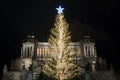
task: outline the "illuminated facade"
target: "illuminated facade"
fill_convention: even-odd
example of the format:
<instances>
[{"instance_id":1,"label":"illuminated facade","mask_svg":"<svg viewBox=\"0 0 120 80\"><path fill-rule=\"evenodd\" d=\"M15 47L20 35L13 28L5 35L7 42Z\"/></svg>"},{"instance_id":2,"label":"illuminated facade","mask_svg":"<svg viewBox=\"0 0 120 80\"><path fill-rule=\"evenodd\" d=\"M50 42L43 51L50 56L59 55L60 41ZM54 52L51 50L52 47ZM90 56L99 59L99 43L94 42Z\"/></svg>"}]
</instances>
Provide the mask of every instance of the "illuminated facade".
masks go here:
<instances>
[{"instance_id":1,"label":"illuminated facade","mask_svg":"<svg viewBox=\"0 0 120 80\"><path fill-rule=\"evenodd\" d=\"M48 49L49 43L47 42L40 42L34 38L36 37L34 36L28 36L27 39L24 40L22 44L20 56L21 57L17 58L16 59L11 61L11 67L10 71L7 71L7 67L6 66L4 67L3 76L2 80L54 80L50 78L52 77L47 78L47 75L45 78L45 73L43 76L43 68L42 68L48 58L52 58L50 56L50 54L54 54L55 53L50 53L49 48ZM106 60L97 57L96 47L95 46L95 42L92 42L90 38L90 36L85 36L84 39L77 42L72 42L70 43L68 48L72 49L70 53L75 53L76 55L74 56L75 60L73 63L79 65L81 74L77 80L115 80L114 76L113 71L112 69L108 69L107 67ZM62 9L60 5L59 8L55 8L58 10L58 14L62 14L64 9L63 7ZM55 55L57 55L56 53ZM43 77L40 77L41 76Z\"/></svg>"},{"instance_id":2,"label":"illuminated facade","mask_svg":"<svg viewBox=\"0 0 120 80\"><path fill-rule=\"evenodd\" d=\"M14 60L12 60L11 65L11 71L7 72L6 67L6 65L4 69L3 80L29 80L36 80L39 76L42 70L42 66L43 66L47 58L50 58L49 53L48 42L40 42L34 39L34 36L28 36L28 38L23 41L21 49L21 53L20 58L18 58ZM105 60L101 59L103 58L98 58L97 55L96 50L95 43L91 41L89 36L85 36L85 38L79 42L73 42L68 46L73 50L70 52L75 52L76 54L75 58L76 58L75 64L78 64L80 66L84 64L85 62L85 65L83 69L80 71L83 72L85 75L85 79L83 80L92 80L90 76L90 74L94 75L95 75L94 80L97 80L98 77L96 78L97 75L101 75L100 72L104 72L101 74L109 75L107 76L113 75L111 70L110 72L109 69L107 67ZM85 59L84 63L80 63L82 62L80 61L84 56ZM29 77L21 77L26 75L28 76L29 74ZM30 71L30 67L32 64L32 68ZM114 80L113 78L109 80ZM89 75L88 72L90 73ZM99 63L99 67L98 65ZM42 80L44 80L43 78ZM101 78L100 80L102 80ZM106 80L105 78L104 80ZM25 75L22 75L23 74ZM30 77L31 76L33 77Z\"/></svg>"}]
</instances>

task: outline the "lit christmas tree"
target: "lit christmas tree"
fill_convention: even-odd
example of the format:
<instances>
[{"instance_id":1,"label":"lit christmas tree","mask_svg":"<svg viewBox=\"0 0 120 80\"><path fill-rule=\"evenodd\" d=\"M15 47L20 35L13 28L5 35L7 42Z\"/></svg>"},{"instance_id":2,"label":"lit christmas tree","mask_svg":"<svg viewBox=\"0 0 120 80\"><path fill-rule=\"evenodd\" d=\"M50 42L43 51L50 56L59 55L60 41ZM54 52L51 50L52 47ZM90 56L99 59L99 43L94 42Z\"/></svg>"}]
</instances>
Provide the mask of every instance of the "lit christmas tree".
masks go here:
<instances>
[{"instance_id":1,"label":"lit christmas tree","mask_svg":"<svg viewBox=\"0 0 120 80\"><path fill-rule=\"evenodd\" d=\"M71 51L71 49L69 45L71 42L71 38L70 33L68 29L68 25L69 26L64 18L63 12L64 8L60 8L62 7L60 5L59 8L55 8L58 10L58 13L56 17L54 26L56 26L51 29L51 35L49 37L49 41L48 39L49 44L50 56L51 56L47 61L43 68L44 70L42 71L50 77L54 77L59 80L68 80L73 78L80 74L80 70L79 70L78 66L73 63L75 59L75 53Z\"/></svg>"}]
</instances>

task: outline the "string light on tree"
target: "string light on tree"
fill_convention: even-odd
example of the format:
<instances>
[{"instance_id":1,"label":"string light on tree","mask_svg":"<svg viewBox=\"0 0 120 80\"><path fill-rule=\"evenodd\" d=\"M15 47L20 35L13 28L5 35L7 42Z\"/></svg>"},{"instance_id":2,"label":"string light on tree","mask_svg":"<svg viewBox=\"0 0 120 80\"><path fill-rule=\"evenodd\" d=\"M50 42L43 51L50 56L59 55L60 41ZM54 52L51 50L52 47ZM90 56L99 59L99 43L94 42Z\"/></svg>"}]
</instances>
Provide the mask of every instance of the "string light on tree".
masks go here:
<instances>
[{"instance_id":1,"label":"string light on tree","mask_svg":"<svg viewBox=\"0 0 120 80\"><path fill-rule=\"evenodd\" d=\"M64 8L63 9L60 5L59 8L55 8L58 10L58 13L55 20L54 26L51 30L51 33L48 40L49 44L49 49L51 54L50 55L51 58L49 58L44 66L44 70L43 70L45 74L46 74L50 77L53 77L59 80L68 80L73 78L79 75L80 75L80 71L79 67L75 64L73 63L75 60L75 53L71 51L71 47L70 49L69 45L71 42L71 38L69 30L69 26L66 20L65 20L63 12Z\"/></svg>"}]
</instances>

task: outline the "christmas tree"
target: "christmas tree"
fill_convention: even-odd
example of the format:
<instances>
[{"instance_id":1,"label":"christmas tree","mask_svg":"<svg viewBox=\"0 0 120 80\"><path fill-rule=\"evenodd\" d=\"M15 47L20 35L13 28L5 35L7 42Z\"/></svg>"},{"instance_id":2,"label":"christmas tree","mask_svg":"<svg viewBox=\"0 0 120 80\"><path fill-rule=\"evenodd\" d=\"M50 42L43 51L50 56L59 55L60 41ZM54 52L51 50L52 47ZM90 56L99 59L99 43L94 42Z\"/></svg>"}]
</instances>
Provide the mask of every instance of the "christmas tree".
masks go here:
<instances>
[{"instance_id":1,"label":"christmas tree","mask_svg":"<svg viewBox=\"0 0 120 80\"><path fill-rule=\"evenodd\" d=\"M68 80L73 78L80 74L80 70L79 70L78 66L73 63L75 59L75 53L71 51L71 50L70 46L69 46L71 42L71 38L70 33L68 29L69 26L64 18L64 16L63 12L64 8L60 8L62 7L60 5L59 8L55 8L58 10L58 13L55 20L54 26L51 30L51 35L49 37L49 41L48 39L49 44L50 56L47 61L46 64L45 64L43 69L45 69L42 71L50 77L54 77L59 80Z\"/></svg>"}]
</instances>

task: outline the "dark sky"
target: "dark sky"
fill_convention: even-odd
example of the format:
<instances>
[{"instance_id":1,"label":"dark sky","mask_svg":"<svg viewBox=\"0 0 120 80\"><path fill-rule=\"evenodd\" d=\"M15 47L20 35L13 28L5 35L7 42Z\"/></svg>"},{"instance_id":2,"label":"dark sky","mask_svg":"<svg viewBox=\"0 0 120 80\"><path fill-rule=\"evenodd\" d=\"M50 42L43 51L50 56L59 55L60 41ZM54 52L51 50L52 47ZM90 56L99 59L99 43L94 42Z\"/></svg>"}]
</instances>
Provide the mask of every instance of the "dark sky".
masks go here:
<instances>
[{"instance_id":1,"label":"dark sky","mask_svg":"<svg viewBox=\"0 0 120 80\"><path fill-rule=\"evenodd\" d=\"M108 62L114 65L115 69L119 68L120 64L120 55L118 51L119 44L119 29L118 29L120 25L119 21L120 21L119 11L117 3L117 0L1 0L0 3L0 59L2 63L7 63L14 57L20 53L20 50L21 42L26 36L30 34L34 34L40 41L47 41L49 33L50 28L53 27L55 17L57 13L56 9L55 8L59 6L59 4L65 8L64 14L66 19L70 26L70 28L72 35L72 40L75 41L79 41L81 35L89 34L93 38L95 39L97 50L98 56L101 56L107 58ZM0 66L2 66L1 63Z\"/></svg>"}]
</instances>

